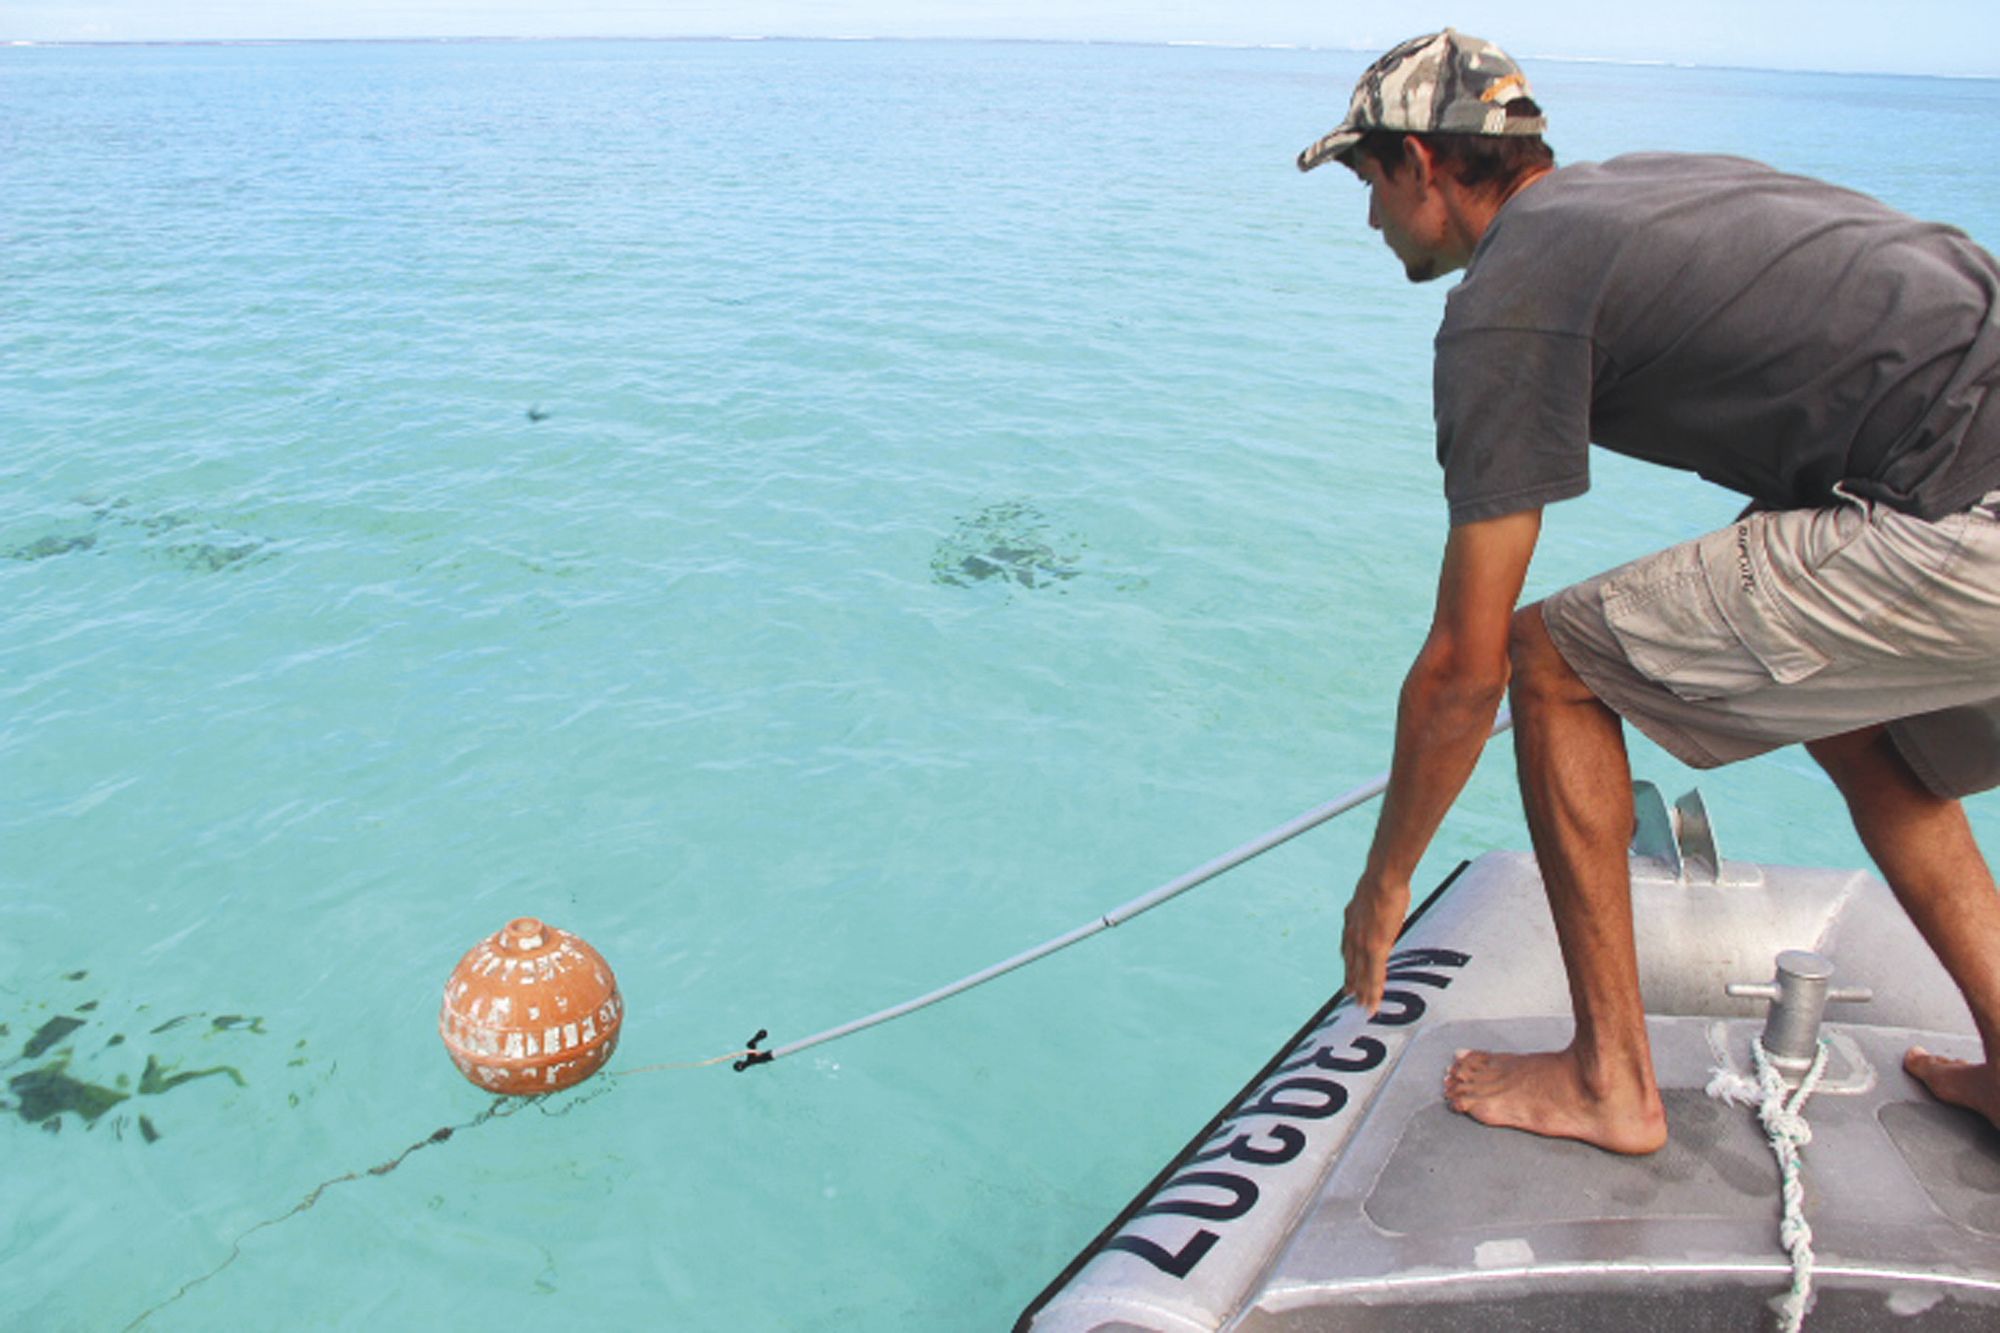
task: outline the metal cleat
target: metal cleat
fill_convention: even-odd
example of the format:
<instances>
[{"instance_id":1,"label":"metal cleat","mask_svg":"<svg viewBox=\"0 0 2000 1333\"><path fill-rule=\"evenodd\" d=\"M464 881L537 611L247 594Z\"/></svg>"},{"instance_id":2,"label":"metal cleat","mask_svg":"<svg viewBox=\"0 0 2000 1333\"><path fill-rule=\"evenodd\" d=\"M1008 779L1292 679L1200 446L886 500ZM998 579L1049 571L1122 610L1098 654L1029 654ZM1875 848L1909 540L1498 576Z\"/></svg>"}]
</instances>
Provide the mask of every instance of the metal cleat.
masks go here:
<instances>
[{"instance_id":1,"label":"metal cleat","mask_svg":"<svg viewBox=\"0 0 2000 1333\"><path fill-rule=\"evenodd\" d=\"M1728 983L1726 993L1735 998L1761 998L1771 1001L1761 1039L1770 1061L1794 1084L1810 1069L1819 1051L1819 1031L1827 1002L1865 1002L1873 999L1872 991L1865 987L1831 988L1834 964L1822 954L1803 950L1787 950L1777 954L1775 980L1761 983Z\"/></svg>"}]
</instances>

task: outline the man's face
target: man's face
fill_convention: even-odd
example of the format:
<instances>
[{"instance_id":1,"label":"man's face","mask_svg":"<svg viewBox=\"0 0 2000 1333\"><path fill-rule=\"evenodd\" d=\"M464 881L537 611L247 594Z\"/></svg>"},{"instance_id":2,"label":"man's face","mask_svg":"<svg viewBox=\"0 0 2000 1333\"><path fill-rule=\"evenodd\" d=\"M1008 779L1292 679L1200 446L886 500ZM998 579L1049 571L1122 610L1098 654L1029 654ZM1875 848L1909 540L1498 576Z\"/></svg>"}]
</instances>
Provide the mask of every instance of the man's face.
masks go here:
<instances>
[{"instance_id":1,"label":"man's face","mask_svg":"<svg viewBox=\"0 0 2000 1333\"><path fill-rule=\"evenodd\" d=\"M1445 219L1441 204L1416 164L1406 161L1395 175L1388 175L1377 161L1364 155L1356 155L1354 169L1369 191L1369 225L1383 234L1384 241L1405 267L1406 275L1412 282L1425 282L1440 276Z\"/></svg>"}]
</instances>

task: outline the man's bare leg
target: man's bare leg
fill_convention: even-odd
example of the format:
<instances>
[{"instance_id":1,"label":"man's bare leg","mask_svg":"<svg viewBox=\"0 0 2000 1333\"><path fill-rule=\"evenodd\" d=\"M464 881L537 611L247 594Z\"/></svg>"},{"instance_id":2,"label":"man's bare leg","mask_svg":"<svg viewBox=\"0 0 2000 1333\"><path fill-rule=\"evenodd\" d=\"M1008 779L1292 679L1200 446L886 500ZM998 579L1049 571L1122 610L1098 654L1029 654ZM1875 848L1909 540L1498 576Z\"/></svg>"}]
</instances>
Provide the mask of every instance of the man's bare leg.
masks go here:
<instances>
[{"instance_id":1,"label":"man's bare leg","mask_svg":"<svg viewBox=\"0 0 2000 1333\"><path fill-rule=\"evenodd\" d=\"M2000 895L1959 801L1935 796L1918 778L1883 727L1876 726L1809 744L1807 748L1842 790L1863 843L1915 925L1965 996L1984 1046L1986 1062L1978 1064L1942 1058L1913 1047L1904 1060L1907 1071L1941 1099L1976 1111L2000 1127L2000 918Z\"/></svg>"},{"instance_id":2,"label":"man's bare leg","mask_svg":"<svg viewBox=\"0 0 2000 1333\"><path fill-rule=\"evenodd\" d=\"M1666 1119L1654 1075L1639 986L1627 854L1633 827L1631 780L1621 721L1566 664L1548 636L1538 603L1515 614L1511 697L1520 780L1530 831L1557 930L1576 1018L1575 1037L1565 1050L1532 1054L1462 1052L1446 1076L1449 1105L1481 1122L1580 1140L1633 1155L1654 1151L1666 1142Z\"/></svg>"}]
</instances>

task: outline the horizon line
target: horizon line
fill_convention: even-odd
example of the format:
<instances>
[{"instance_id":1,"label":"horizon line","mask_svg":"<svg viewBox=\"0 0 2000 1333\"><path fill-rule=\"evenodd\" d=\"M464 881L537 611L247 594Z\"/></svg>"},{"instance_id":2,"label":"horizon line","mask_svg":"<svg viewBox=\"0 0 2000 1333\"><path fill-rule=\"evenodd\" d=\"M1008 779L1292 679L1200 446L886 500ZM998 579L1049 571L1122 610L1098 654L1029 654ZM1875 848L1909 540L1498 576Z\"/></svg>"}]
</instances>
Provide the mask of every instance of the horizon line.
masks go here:
<instances>
[{"instance_id":1,"label":"horizon line","mask_svg":"<svg viewBox=\"0 0 2000 1333\"><path fill-rule=\"evenodd\" d=\"M336 44L423 45L585 42L724 43L787 42L845 43L878 42L1103 46L1320 53L1369 54L1374 47L1309 43L1229 41L1201 39L862 34L829 35L789 33L579 34L550 35L496 34L146 38L0 38L0 49L103 47L251 47ZM1520 59L1565 64L1597 64L1621 67L2000 82L2000 73L1964 74L1871 69L1831 69L1814 67L1711 64L1696 61L1524 52Z\"/></svg>"}]
</instances>

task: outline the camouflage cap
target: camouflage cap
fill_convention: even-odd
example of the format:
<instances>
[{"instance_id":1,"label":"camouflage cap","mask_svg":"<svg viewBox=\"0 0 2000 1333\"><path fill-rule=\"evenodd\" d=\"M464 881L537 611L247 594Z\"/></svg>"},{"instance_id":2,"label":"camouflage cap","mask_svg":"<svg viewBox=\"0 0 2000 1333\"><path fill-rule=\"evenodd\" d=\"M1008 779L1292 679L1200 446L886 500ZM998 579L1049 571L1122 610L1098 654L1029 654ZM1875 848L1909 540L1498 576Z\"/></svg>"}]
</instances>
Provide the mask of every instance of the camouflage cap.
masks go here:
<instances>
[{"instance_id":1,"label":"camouflage cap","mask_svg":"<svg viewBox=\"0 0 2000 1333\"><path fill-rule=\"evenodd\" d=\"M1416 133L1455 133L1497 135L1540 135L1547 127L1543 115L1507 114L1508 103L1532 96L1525 77L1513 60L1492 43L1449 29L1407 40L1382 56L1365 72L1355 88L1346 120L1298 156L1299 170L1307 171L1330 160L1342 160L1367 131L1382 130Z\"/></svg>"}]
</instances>

